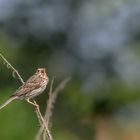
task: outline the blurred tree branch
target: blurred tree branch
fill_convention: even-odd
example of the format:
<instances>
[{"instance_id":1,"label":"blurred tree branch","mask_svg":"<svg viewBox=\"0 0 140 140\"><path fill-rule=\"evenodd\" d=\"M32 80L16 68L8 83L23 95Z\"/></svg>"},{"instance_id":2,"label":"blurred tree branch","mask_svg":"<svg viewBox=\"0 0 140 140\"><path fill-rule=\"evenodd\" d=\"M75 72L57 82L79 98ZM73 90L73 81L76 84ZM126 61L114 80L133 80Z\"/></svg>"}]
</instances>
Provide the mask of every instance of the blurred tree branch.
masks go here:
<instances>
[{"instance_id":1,"label":"blurred tree branch","mask_svg":"<svg viewBox=\"0 0 140 140\"><path fill-rule=\"evenodd\" d=\"M65 79L55 88L54 92L53 89L52 91L53 87L54 78L52 79L49 93L49 97L47 103L46 109L44 117L44 121L45 120L48 127L50 126L50 120L53 113L54 104L58 95L59 92L64 89L66 85L71 79L70 77ZM44 137L46 136L44 129L44 125L41 125L41 126L36 135L35 140L40 140L41 138L42 132ZM43 132L44 131L44 134Z\"/></svg>"}]
</instances>

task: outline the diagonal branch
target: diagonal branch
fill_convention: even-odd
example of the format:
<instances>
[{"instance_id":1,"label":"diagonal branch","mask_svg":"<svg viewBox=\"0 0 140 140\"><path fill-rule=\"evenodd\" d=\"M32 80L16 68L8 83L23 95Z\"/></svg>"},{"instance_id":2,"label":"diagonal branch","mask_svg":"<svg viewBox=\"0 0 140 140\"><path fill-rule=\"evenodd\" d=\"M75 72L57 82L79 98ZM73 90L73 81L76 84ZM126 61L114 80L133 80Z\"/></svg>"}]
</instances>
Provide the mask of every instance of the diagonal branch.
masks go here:
<instances>
[{"instance_id":1,"label":"diagonal branch","mask_svg":"<svg viewBox=\"0 0 140 140\"><path fill-rule=\"evenodd\" d=\"M54 77L51 82L51 84L49 94L49 98L47 104L46 110L45 113L44 118L46 121L47 126L49 127L50 120L53 113L54 104L58 95L59 92L64 89L66 85L71 79L72 78L67 78L62 81L56 88L53 92L52 90L54 79ZM40 140L40 138L44 130L44 126L42 124L36 135L35 140Z\"/></svg>"},{"instance_id":2,"label":"diagonal branch","mask_svg":"<svg viewBox=\"0 0 140 140\"><path fill-rule=\"evenodd\" d=\"M37 115L38 119L41 125L42 124L44 126L45 130L44 130L49 140L53 140L52 136L51 135L50 131L42 115L40 111L39 105L37 104L35 100L33 100L35 105L35 111Z\"/></svg>"},{"instance_id":3,"label":"diagonal branch","mask_svg":"<svg viewBox=\"0 0 140 140\"><path fill-rule=\"evenodd\" d=\"M56 87L56 89L52 92L53 81L52 84L51 89L49 93L49 97L46 109L44 118L46 119L47 123L48 127L49 126L50 120L53 113L54 104L58 95L59 92L64 89L66 85L70 80L71 78L70 77L65 79Z\"/></svg>"},{"instance_id":4,"label":"diagonal branch","mask_svg":"<svg viewBox=\"0 0 140 140\"><path fill-rule=\"evenodd\" d=\"M0 57L3 59L7 66L8 69L9 67L12 71L13 76L15 77L15 73L18 77L18 78L21 82L23 85L24 82L22 78L18 72L8 61L0 52Z\"/></svg>"}]
</instances>

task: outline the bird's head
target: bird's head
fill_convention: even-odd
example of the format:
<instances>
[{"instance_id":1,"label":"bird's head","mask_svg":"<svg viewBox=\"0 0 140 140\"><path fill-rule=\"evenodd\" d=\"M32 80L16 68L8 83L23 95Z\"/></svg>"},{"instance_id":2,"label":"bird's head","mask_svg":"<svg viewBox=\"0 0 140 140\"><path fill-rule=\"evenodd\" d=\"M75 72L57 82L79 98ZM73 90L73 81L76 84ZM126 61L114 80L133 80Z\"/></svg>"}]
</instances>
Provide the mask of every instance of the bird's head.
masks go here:
<instances>
[{"instance_id":1,"label":"bird's head","mask_svg":"<svg viewBox=\"0 0 140 140\"><path fill-rule=\"evenodd\" d=\"M47 77L46 69L44 68L38 68L36 72L36 74L40 76L41 77L45 77L43 78Z\"/></svg>"}]
</instances>

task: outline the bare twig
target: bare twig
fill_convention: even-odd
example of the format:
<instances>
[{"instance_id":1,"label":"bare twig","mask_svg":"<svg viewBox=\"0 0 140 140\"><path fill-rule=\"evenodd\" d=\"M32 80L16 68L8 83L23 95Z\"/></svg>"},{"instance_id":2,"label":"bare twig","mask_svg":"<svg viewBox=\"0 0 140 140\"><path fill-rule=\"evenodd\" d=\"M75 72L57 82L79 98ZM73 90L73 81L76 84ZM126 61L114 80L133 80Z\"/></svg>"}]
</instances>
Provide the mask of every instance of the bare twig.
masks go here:
<instances>
[{"instance_id":1,"label":"bare twig","mask_svg":"<svg viewBox=\"0 0 140 140\"><path fill-rule=\"evenodd\" d=\"M53 94L55 94L51 92L53 92L52 89L53 89L54 77L53 78L51 82L50 88L48 102L47 100L47 105L44 117L48 126L49 126L50 119L52 115L52 111L53 107L52 109L53 102L52 100L53 98Z\"/></svg>"},{"instance_id":2,"label":"bare twig","mask_svg":"<svg viewBox=\"0 0 140 140\"><path fill-rule=\"evenodd\" d=\"M51 116L52 116L53 111L52 111L54 107L54 104L58 95L59 92L64 89L66 85L70 80L72 78L67 78L63 80L56 88L52 93L53 80L52 83L51 89L49 95L51 97L49 97L46 109L44 118L46 119L48 127L49 125Z\"/></svg>"},{"instance_id":3,"label":"bare twig","mask_svg":"<svg viewBox=\"0 0 140 140\"><path fill-rule=\"evenodd\" d=\"M44 133L43 131L43 140L46 140L46 133L43 129Z\"/></svg>"},{"instance_id":4,"label":"bare twig","mask_svg":"<svg viewBox=\"0 0 140 140\"><path fill-rule=\"evenodd\" d=\"M54 104L58 95L59 92L64 89L66 85L70 80L72 78L67 78L62 81L56 88L53 92L52 90L54 79L54 77L51 82L51 84L49 94L49 98L47 104L46 110L45 113L44 118L46 121L47 126L49 127L50 119L52 115L53 111L52 111L54 107ZM40 138L43 132L44 128L44 127L42 124L36 135L35 140L40 140Z\"/></svg>"},{"instance_id":5,"label":"bare twig","mask_svg":"<svg viewBox=\"0 0 140 140\"><path fill-rule=\"evenodd\" d=\"M4 61L7 65L7 67L11 69L12 71L13 76L15 77L15 73L18 77L18 78L21 82L23 85L24 82L22 78L18 72L8 61L0 52L0 56Z\"/></svg>"},{"instance_id":6,"label":"bare twig","mask_svg":"<svg viewBox=\"0 0 140 140\"><path fill-rule=\"evenodd\" d=\"M37 115L39 121L43 126L44 128L45 126L45 131L49 140L53 140L53 139L50 132L48 127L40 111L39 105L37 104L35 100L34 99L35 107L35 111Z\"/></svg>"}]
</instances>

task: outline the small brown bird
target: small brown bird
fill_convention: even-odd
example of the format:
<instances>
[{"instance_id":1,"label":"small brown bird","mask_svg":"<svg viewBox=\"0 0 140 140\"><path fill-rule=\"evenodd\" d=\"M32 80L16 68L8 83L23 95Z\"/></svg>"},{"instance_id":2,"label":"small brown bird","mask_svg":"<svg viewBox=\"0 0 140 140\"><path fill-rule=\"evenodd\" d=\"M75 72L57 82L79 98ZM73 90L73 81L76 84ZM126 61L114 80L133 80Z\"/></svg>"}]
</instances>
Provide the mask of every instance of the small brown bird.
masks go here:
<instances>
[{"instance_id":1,"label":"small brown bird","mask_svg":"<svg viewBox=\"0 0 140 140\"><path fill-rule=\"evenodd\" d=\"M36 96L37 96L42 93L45 89L49 81L49 79L46 73L46 72L45 68L38 68L35 74L31 77L21 86L20 86L10 98L10 99L5 102L5 103L0 106L0 110L1 109L11 102L16 99L26 99L29 103L34 104L29 100L32 99Z\"/></svg>"}]
</instances>

